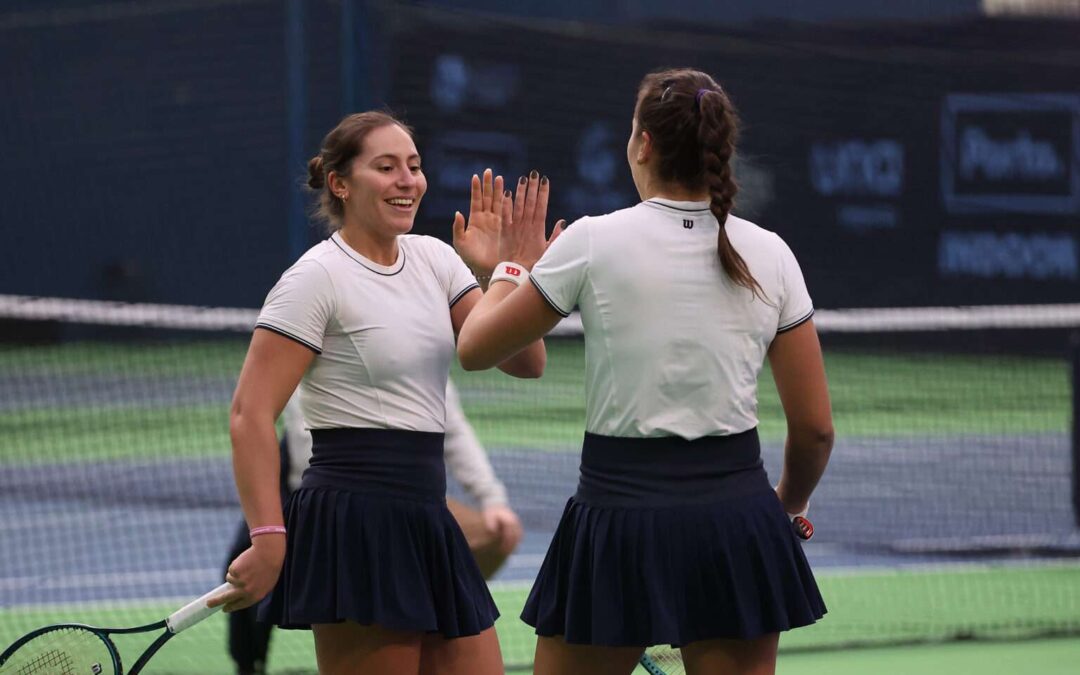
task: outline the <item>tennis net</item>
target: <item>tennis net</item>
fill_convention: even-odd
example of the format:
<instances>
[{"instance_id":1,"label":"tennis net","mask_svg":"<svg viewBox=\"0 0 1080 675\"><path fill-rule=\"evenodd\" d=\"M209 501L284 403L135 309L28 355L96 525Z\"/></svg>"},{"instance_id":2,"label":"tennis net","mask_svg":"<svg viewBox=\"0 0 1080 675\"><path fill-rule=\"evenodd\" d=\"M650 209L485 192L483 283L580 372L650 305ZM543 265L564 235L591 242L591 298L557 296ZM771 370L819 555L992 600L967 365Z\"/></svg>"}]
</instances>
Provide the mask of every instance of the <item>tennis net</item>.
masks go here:
<instances>
[{"instance_id":1,"label":"tennis net","mask_svg":"<svg viewBox=\"0 0 1080 675\"><path fill-rule=\"evenodd\" d=\"M784 636L781 649L799 650L972 638L999 639L1080 634L1080 535L1077 530L1072 333L1080 329L1080 305L821 310L815 318L825 349L837 434L832 462L811 506L817 534L806 548L831 611L819 625ZM228 406L256 314L256 310L148 305L0 295L0 611L0 645L41 624L62 620L122 625L153 619L170 606L220 581L225 555L241 519L229 461ZM518 381L496 372L452 373L469 416L526 527L526 538L491 585L503 614L498 625L508 668L528 668L532 657L532 632L516 618L566 499L574 490L584 417L584 350L580 324L571 318L549 339L549 369L540 381ZM231 673L220 617L175 640L157 659L165 672ZM784 434L783 413L766 370L760 392L761 436L769 476L778 477ZM314 670L310 636L280 630L272 642L270 672Z\"/></svg>"}]
</instances>

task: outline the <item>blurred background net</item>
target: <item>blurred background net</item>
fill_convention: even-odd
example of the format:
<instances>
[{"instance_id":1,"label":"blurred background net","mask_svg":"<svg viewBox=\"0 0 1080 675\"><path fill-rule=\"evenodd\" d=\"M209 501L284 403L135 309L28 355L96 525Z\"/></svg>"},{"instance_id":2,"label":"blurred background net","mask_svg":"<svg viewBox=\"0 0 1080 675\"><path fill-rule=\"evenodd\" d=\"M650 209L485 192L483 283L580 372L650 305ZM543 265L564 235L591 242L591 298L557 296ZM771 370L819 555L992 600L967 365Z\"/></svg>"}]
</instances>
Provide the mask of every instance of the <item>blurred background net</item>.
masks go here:
<instances>
[{"instance_id":1,"label":"blurred background net","mask_svg":"<svg viewBox=\"0 0 1080 675\"><path fill-rule=\"evenodd\" d=\"M838 443L812 509L818 533L805 548L820 577L831 612L818 626L785 636L782 649L809 649L973 638L1004 639L1080 633L1080 547L1072 497L1075 449L1069 431L1074 400L1067 330L1080 327L1080 304L985 308L819 311L818 318L833 395ZM0 348L0 496L1 642L8 641L52 616L123 624L148 620L174 602L220 580L225 554L241 518L229 458L227 410L256 311L2 296L0 324L14 340ZM528 532L525 541L491 585L504 615L499 625L507 666L529 668L534 643L529 629L516 618L565 501L574 492L583 422L583 340L571 319L549 340L549 369L540 381L516 381L497 373L453 373L467 411ZM158 660L164 672L227 672L223 625L215 620L168 649ZM779 472L784 430L782 413L766 371L759 396L766 465L774 481ZM310 637L302 632L277 631L272 643L271 670L312 668Z\"/></svg>"},{"instance_id":2,"label":"blurred background net","mask_svg":"<svg viewBox=\"0 0 1080 675\"><path fill-rule=\"evenodd\" d=\"M488 165L511 178L538 167L553 181L551 215L568 219L615 210L637 200L623 156L636 86L643 73L664 66L696 66L716 75L745 120L735 174L742 186L735 212L779 233L797 254L819 313L838 435L833 461L813 505L817 537L807 547L831 611L821 625L784 636L785 651L974 638L1005 639L1080 633L1080 545L1077 538L1072 332L1080 328L1080 43L1075 2L972 0L880 4L848 0L497 3L492 0L171 0L146 4L107 0L8 0L0 11L0 118L0 222L4 244L0 286L0 646L38 625L65 619L117 626L152 620L218 581L240 516L229 463L228 404L258 306L283 270L324 233L309 221L301 178L322 137L344 113L389 105L415 127L429 185L414 231L447 239L453 210L466 210L468 178ZM454 371L466 409L527 527L527 538L491 586L503 612L499 627L508 666L528 669L534 638L516 616L576 475L584 407L582 342L571 323L551 342L548 372L539 383ZM221 617L172 642L155 661L158 672L230 673ZM278 631L271 645L271 672L313 669L310 634ZM767 372L761 387L761 429L770 474L776 479L784 428Z\"/></svg>"}]
</instances>

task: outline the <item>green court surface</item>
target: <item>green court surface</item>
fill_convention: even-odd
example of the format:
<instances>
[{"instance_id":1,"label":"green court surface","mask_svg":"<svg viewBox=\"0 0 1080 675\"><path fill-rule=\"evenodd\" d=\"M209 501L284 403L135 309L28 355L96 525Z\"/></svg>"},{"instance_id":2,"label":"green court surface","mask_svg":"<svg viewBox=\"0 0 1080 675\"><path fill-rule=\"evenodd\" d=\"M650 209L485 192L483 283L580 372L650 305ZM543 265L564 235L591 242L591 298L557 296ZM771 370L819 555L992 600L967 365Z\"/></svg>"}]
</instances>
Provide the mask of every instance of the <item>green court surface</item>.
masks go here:
<instances>
[{"instance_id":1,"label":"green court surface","mask_svg":"<svg viewBox=\"0 0 1080 675\"><path fill-rule=\"evenodd\" d=\"M8 442L0 446L0 463L20 463L135 458L150 459L148 452L167 458L221 456L228 454L228 400L246 348L242 339L195 343L160 343L124 346L79 343L50 347L0 349L0 370L33 383L68 381L73 392L63 400L41 400L0 410L0 428ZM838 438L1065 433L1069 424L1069 386L1067 361L1047 358L826 351L826 358ZM584 424L584 346L579 339L551 339L547 371L541 380L516 380L498 372L466 373L455 367L453 375L462 392L464 406L483 442L493 448L527 447L544 450L572 450L578 448ZM760 389L760 431L767 441L784 437L783 414L766 368ZM143 395L170 382L184 394L172 399ZM201 388L208 393L201 398L189 392Z\"/></svg>"},{"instance_id":2,"label":"green court surface","mask_svg":"<svg viewBox=\"0 0 1080 675\"><path fill-rule=\"evenodd\" d=\"M786 633L781 640L780 673L1040 673L1050 675L1078 672L1052 666L1080 653L1080 640L1023 640L1051 633L1061 626L1080 627L1080 617L1069 615L1080 602L1080 564L1071 565L948 567L927 570L820 574L819 583L831 611L818 625ZM70 621L117 627L160 619L183 600L172 602L115 603L0 610L0 645L16 639L10 627ZM216 616L176 638L154 659L155 673L229 673L223 616ZM517 618L527 592L526 585L496 586L492 591L503 615L497 624L507 668L528 671L535 640L531 629ZM310 633L303 631L275 631L270 655L272 673L311 672L314 663ZM136 655L147 642L145 635L118 638L122 652ZM978 617L983 628L966 635L963 628L965 617ZM1040 665L1033 670L1009 670L1007 665L1028 662ZM929 639L929 644L895 648L886 645Z\"/></svg>"}]
</instances>

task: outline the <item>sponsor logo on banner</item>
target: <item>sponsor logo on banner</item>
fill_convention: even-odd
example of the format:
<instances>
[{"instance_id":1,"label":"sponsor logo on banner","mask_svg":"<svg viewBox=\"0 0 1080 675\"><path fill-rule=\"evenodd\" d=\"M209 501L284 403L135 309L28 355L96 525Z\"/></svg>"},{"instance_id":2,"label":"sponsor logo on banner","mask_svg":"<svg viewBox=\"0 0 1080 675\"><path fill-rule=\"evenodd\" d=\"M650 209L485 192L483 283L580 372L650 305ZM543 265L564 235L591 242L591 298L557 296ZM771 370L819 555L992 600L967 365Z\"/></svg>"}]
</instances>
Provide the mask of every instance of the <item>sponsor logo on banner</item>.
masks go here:
<instances>
[{"instance_id":1,"label":"sponsor logo on banner","mask_svg":"<svg viewBox=\"0 0 1080 675\"><path fill-rule=\"evenodd\" d=\"M904 147L900 142L890 139L846 139L814 142L810 149L810 180L815 191L823 196L845 200L837 206L836 217L839 225L849 231L864 232L898 227L900 220L899 210L895 204L881 200L899 198L902 194L905 180L904 169ZM866 203L867 197L876 201Z\"/></svg>"},{"instance_id":2,"label":"sponsor logo on banner","mask_svg":"<svg viewBox=\"0 0 1080 675\"><path fill-rule=\"evenodd\" d=\"M467 58L457 53L445 53L438 56L433 63L430 85L430 98L442 112L449 113L458 112L467 108L499 109L505 107L519 91L521 78L520 68L516 65Z\"/></svg>"},{"instance_id":3,"label":"sponsor logo on banner","mask_svg":"<svg viewBox=\"0 0 1080 675\"><path fill-rule=\"evenodd\" d=\"M938 262L941 275L947 277L962 277L1020 279L1040 281L1055 280L1076 281L1080 276L1080 259L1076 238L1066 234L1045 234L944 231L939 241Z\"/></svg>"},{"instance_id":4,"label":"sponsor logo on banner","mask_svg":"<svg viewBox=\"0 0 1080 675\"><path fill-rule=\"evenodd\" d=\"M998 94L957 94L946 97L942 114L941 177L943 199L949 213L979 213L1002 212L1040 214L1064 214L1080 212L1080 95L1002 93Z\"/></svg>"},{"instance_id":5,"label":"sponsor logo on banner","mask_svg":"<svg viewBox=\"0 0 1080 675\"><path fill-rule=\"evenodd\" d=\"M810 152L810 175L813 186L818 193L827 196L856 196L899 197L902 191L904 175L904 148L898 141L887 139L871 140L845 140L813 143Z\"/></svg>"}]
</instances>

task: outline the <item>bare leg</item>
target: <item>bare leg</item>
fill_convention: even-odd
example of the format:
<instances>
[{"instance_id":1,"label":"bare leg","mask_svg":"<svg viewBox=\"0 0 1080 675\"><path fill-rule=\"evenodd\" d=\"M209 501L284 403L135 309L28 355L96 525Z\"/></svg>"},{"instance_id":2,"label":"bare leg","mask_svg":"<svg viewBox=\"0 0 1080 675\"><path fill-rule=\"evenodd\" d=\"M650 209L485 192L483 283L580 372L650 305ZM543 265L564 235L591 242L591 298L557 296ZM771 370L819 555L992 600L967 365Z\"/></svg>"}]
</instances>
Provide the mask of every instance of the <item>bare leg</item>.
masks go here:
<instances>
[{"instance_id":1,"label":"bare leg","mask_svg":"<svg viewBox=\"0 0 1080 675\"><path fill-rule=\"evenodd\" d=\"M776 666L779 634L775 633L750 640L726 639L705 640L691 643L680 648L688 675L711 675L715 674L732 675L774 675Z\"/></svg>"},{"instance_id":2,"label":"bare leg","mask_svg":"<svg viewBox=\"0 0 1080 675\"><path fill-rule=\"evenodd\" d=\"M498 539L486 529L481 517L480 512L454 499L448 498L447 503L448 508L462 530L467 542L484 578L489 579L502 567L510 553L500 550Z\"/></svg>"},{"instance_id":3,"label":"bare leg","mask_svg":"<svg viewBox=\"0 0 1080 675\"><path fill-rule=\"evenodd\" d=\"M503 675L504 669L500 647L494 626L475 636L447 639L439 635L426 634L423 639L419 675Z\"/></svg>"},{"instance_id":4,"label":"bare leg","mask_svg":"<svg viewBox=\"0 0 1080 675\"><path fill-rule=\"evenodd\" d=\"M538 637L535 656L534 675L627 675L632 672L644 649L643 647L612 647L568 644L562 637L542 637Z\"/></svg>"},{"instance_id":5,"label":"bare leg","mask_svg":"<svg viewBox=\"0 0 1080 675\"><path fill-rule=\"evenodd\" d=\"M319 675L359 675L369 673L392 673L404 675L417 674L419 670L423 634L417 632L395 631L372 625L362 625L354 623L339 623L335 624L317 624L312 626L314 636Z\"/></svg>"}]
</instances>

